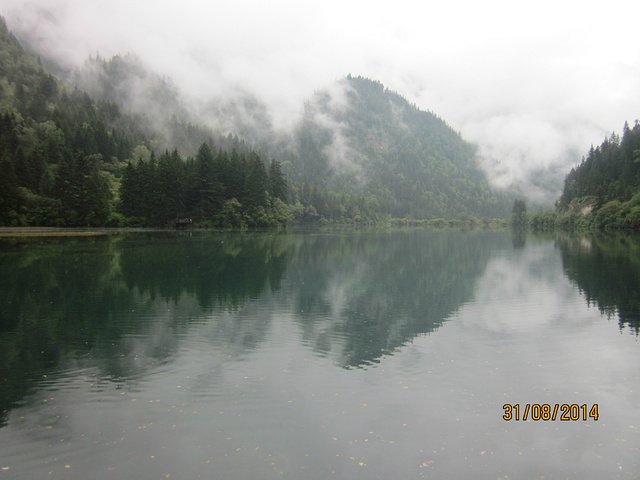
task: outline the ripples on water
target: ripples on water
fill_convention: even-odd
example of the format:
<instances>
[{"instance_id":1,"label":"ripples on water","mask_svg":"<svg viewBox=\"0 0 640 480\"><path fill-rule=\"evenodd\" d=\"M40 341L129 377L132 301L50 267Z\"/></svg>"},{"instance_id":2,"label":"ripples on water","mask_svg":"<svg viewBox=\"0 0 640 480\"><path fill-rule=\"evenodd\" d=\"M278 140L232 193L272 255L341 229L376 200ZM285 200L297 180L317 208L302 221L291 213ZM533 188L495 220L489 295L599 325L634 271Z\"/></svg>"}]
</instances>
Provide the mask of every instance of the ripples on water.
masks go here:
<instances>
[{"instance_id":1,"label":"ripples on water","mask_svg":"<svg viewBox=\"0 0 640 480\"><path fill-rule=\"evenodd\" d=\"M6 420L0 431L2 478L369 478L638 478L640 407L637 394L639 350L632 328L602 314L585 296L584 287L567 280L566 269L575 259L551 241L531 240L515 249L508 235L410 233L391 234L260 237L225 238L225 247L213 237L174 240L89 244L69 249L83 267L69 273L64 245L41 257L6 257L1 260L20 285L25 274L37 292L32 296L17 289L5 288L6 301L22 307L3 319L3 331ZM504 422L503 404L554 403L600 404L601 419L573 422ZM63 268L72 290L81 285L86 295L65 305L59 299L69 297L56 279ZM39 330L22 328L32 322Z\"/></svg>"}]
</instances>

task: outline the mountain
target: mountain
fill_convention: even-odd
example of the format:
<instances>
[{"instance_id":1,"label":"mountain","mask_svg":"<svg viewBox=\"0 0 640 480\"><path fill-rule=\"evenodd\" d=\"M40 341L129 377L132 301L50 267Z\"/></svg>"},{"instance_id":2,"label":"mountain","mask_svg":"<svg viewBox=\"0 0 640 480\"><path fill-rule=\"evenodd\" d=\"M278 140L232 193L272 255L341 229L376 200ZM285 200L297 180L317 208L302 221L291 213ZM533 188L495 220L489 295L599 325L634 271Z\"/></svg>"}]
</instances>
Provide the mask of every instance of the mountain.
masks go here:
<instances>
[{"instance_id":1,"label":"mountain","mask_svg":"<svg viewBox=\"0 0 640 480\"><path fill-rule=\"evenodd\" d=\"M476 150L434 113L422 111L376 81L350 75L318 91L305 103L302 117L290 133L275 130L267 107L257 98L246 92L236 92L231 96L198 102L187 99L171 81L148 70L140 59L131 55L102 59L97 54L73 72L66 72L67 79L96 98L116 103L133 112L151 112L157 129L165 133L167 148L176 148L184 155L192 155L199 145L187 142L180 126L187 123L192 131L199 128L215 139L214 143L224 149L224 134L236 134L269 156L280 160L292 186L291 203L300 202L304 208L319 211L318 217L338 223L346 218L330 204L345 206L345 193L361 197L352 207L372 203L378 212L401 218L426 219L441 217L452 218L462 213L478 216L503 217L508 215L513 198L493 192L476 161ZM216 127L207 132L202 123Z\"/></svg>"},{"instance_id":2,"label":"mountain","mask_svg":"<svg viewBox=\"0 0 640 480\"><path fill-rule=\"evenodd\" d=\"M135 119L122 116L116 105L103 102L93 102L87 94L67 87L45 70L39 61L26 52L1 20L0 30L0 225L17 225L68 224L80 209L98 223L104 223L108 215L110 190L116 183L122 160L129 157L134 146L143 141L141 133L136 129ZM77 160L78 168L70 168ZM63 195L68 202L62 202Z\"/></svg>"},{"instance_id":3,"label":"mountain","mask_svg":"<svg viewBox=\"0 0 640 480\"><path fill-rule=\"evenodd\" d=\"M640 126L637 120L631 129L626 121L624 125L622 138L614 132L597 147L592 146L579 165L572 169L566 176L562 195L557 203L557 211L568 219L572 218L571 214L586 213L585 222L590 226L603 230L616 229L640 229Z\"/></svg>"},{"instance_id":4,"label":"mountain","mask_svg":"<svg viewBox=\"0 0 640 480\"><path fill-rule=\"evenodd\" d=\"M477 163L475 147L433 113L422 111L376 81L350 75L317 92L304 104L302 116L291 131L276 131L266 105L245 91L228 98L214 98L197 105L182 94L177 86L146 68L141 60L131 54L104 59L97 55L73 71L55 68L64 82L51 75L34 56L26 52L1 21L0 32L0 169L3 173L0 197L0 225L85 225L126 224L135 210L135 225L166 222L166 215L199 217L203 225L266 225L254 219L270 217L269 202L276 198L257 199L251 188L278 183L276 190L288 206L290 220L296 223L386 223L390 217L409 219L455 218L461 215L507 217L512 200L492 190ZM156 203L143 209L130 207L137 202L135 183L128 183L126 194L130 208L122 207L122 180L136 177L160 186L153 151L166 163L178 159L185 163L180 176L186 184L170 208L157 204L163 196L150 193ZM275 175L273 180L259 172L260 180L251 187L245 182L259 166L256 158ZM194 209L205 201L195 179L204 172L213 177L197 181L207 186L207 208ZM212 153L204 156L211 165L196 167L198 154L206 142ZM265 212L243 211L242 199L256 205L264 205ZM223 217L225 205L234 214L232 223ZM286 175L288 189L283 191L282 172ZM223 181L233 177L233 185ZM277 216L282 219L282 205Z\"/></svg>"},{"instance_id":5,"label":"mountain","mask_svg":"<svg viewBox=\"0 0 640 480\"><path fill-rule=\"evenodd\" d=\"M296 127L288 147L278 152L286 172L295 182L312 184L319 188L341 192L350 191L376 200L384 212L400 218L429 219L440 217L451 218L462 213L478 216L507 217L512 200L498 194L491 189L486 176L476 161L476 148L467 142L443 120L431 112L422 111L398 94L387 89L378 81L349 75L329 88L318 92L305 105L303 117Z\"/></svg>"},{"instance_id":6,"label":"mountain","mask_svg":"<svg viewBox=\"0 0 640 480\"><path fill-rule=\"evenodd\" d=\"M228 118L230 115L218 115L220 106L216 105L215 115L210 113L214 107L210 104L203 105L187 100L170 78L162 77L148 68L140 58L132 54L116 55L108 59L97 54L88 58L81 66L72 70L55 64L55 70L65 83L87 93L93 100L107 102L117 105L123 113L136 118L137 128L142 131L150 146L151 150L160 151L177 149L183 156L194 156L203 141L208 141L225 150L240 148L236 133L242 133L237 122L230 123L229 128L213 128L200 121L207 116L211 116ZM232 136L224 135L220 131L233 132ZM197 104L198 111L194 111Z\"/></svg>"},{"instance_id":7,"label":"mountain","mask_svg":"<svg viewBox=\"0 0 640 480\"><path fill-rule=\"evenodd\" d=\"M286 206L279 198L284 196L283 179L278 163L271 162L269 169L260 156L235 136L221 137L208 128L190 124L173 116L166 120L159 112L168 112L167 103L174 97L174 107L178 108L177 97L168 94L157 102L158 109L151 109L153 102L148 98L141 111L113 101L116 89L135 95L134 81L141 73L130 68L134 63L117 58L109 62L96 60L94 69L107 71L100 86L105 90L93 93L101 98L93 98L80 88L67 86L44 69L40 61L26 51L8 30L4 21L0 21L0 225L19 226L87 226L162 225L178 216L199 213L203 224L251 226L280 225L286 222ZM196 155L183 160L175 147L176 143ZM157 98L161 92L172 92L161 82L153 82ZM235 201L227 204L232 184L235 188ZM230 158L226 157L222 146L231 152Z\"/></svg>"}]
</instances>

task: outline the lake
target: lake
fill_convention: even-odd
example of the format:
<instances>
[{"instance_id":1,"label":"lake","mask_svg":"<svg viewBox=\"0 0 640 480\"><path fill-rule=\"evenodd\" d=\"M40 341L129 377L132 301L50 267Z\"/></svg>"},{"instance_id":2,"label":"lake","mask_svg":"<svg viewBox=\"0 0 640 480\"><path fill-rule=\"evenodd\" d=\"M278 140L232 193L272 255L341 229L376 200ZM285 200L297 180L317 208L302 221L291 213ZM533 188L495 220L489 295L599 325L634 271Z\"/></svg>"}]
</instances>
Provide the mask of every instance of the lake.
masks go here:
<instances>
[{"instance_id":1,"label":"lake","mask_svg":"<svg viewBox=\"0 0 640 480\"><path fill-rule=\"evenodd\" d=\"M122 234L96 238L2 239L0 248L0 479L398 479L640 479L640 240L630 237L514 236L509 233L411 230L328 233L228 234Z\"/></svg>"}]
</instances>

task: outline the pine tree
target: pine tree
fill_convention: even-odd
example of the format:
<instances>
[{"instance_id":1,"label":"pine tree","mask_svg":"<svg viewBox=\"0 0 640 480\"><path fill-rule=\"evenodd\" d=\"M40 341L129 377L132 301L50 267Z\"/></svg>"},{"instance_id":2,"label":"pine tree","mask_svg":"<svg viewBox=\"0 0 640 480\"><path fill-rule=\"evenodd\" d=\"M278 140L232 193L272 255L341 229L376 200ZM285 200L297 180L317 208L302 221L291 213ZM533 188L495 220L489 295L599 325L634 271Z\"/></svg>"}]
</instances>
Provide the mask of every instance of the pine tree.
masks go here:
<instances>
[{"instance_id":1,"label":"pine tree","mask_svg":"<svg viewBox=\"0 0 640 480\"><path fill-rule=\"evenodd\" d=\"M161 223L165 223L170 220L183 216L184 212L184 163L175 149L171 154L167 151L159 157L158 164L158 190L160 197L158 208L158 216Z\"/></svg>"},{"instance_id":2,"label":"pine tree","mask_svg":"<svg viewBox=\"0 0 640 480\"><path fill-rule=\"evenodd\" d=\"M7 154L3 154L0 158L0 224L7 225L14 225L18 223L18 213L20 201L20 193L18 187L18 180L12 164L9 160Z\"/></svg>"},{"instance_id":3,"label":"pine tree","mask_svg":"<svg viewBox=\"0 0 640 480\"><path fill-rule=\"evenodd\" d=\"M528 223L527 210L526 204L524 200L520 199L516 199L514 202L510 219L510 224L512 228L521 229L526 228Z\"/></svg>"},{"instance_id":4,"label":"pine tree","mask_svg":"<svg viewBox=\"0 0 640 480\"><path fill-rule=\"evenodd\" d=\"M249 155L247 163L247 173L245 181L245 195L243 205L247 208L251 210L266 206L266 195L268 184L268 178L265 166L258 154L252 151Z\"/></svg>"},{"instance_id":5,"label":"pine tree","mask_svg":"<svg viewBox=\"0 0 640 480\"><path fill-rule=\"evenodd\" d=\"M139 200L138 181L137 177L138 173L131 161L129 161L123 173L121 180L119 191L119 198L118 211L128 217L139 216Z\"/></svg>"},{"instance_id":6,"label":"pine tree","mask_svg":"<svg viewBox=\"0 0 640 480\"><path fill-rule=\"evenodd\" d=\"M195 213L199 216L202 221L210 219L221 207L223 191L222 186L218 180L215 166L213 153L208 144L202 143L196 155L195 162L195 170L193 180L192 191L195 195Z\"/></svg>"},{"instance_id":7,"label":"pine tree","mask_svg":"<svg viewBox=\"0 0 640 480\"><path fill-rule=\"evenodd\" d=\"M239 154L237 150L233 149L230 156L229 165L229 172L228 176L229 182L226 186L227 192L226 198L230 199L235 198L240 201L245 197L245 180L247 168L246 158L243 154Z\"/></svg>"},{"instance_id":8,"label":"pine tree","mask_svg":"<svg viewBox=\"0 0 640 480\"><path fill-rule=\"evenodd\" d=\"M280 164L277 160L273 159L272 160L269 167L268 182L268 190L272 198L279 198L284 201L287 195L287 183Z\"/></svg>"}]
</instances>

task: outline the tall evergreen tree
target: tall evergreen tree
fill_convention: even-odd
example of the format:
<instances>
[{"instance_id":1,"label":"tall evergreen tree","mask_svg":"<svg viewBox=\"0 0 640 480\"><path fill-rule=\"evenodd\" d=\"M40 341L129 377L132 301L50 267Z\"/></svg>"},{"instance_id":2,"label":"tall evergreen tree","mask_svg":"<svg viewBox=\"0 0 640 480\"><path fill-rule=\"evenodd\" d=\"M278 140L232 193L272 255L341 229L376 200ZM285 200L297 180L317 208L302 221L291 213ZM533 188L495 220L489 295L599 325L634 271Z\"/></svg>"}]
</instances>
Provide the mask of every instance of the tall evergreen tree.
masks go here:
<instances>
[{"instance_id":1,"label":"tall evergreen tree","mask_svg":"<svg viewBox=\"0 0 640 480\"><path fill-rule=\"evenodd\" d=\"M207 143L202 143L195 157L195 171L192 180L193 184L191 188L195 199L194 209L196 214L202 221L210 219L221 208L223 193L223 189L217 177L216 167L213 153L210 147Z\"/></svg>"},{"instance_id":2,"label":"tall evergreen tree","mask_svg":"<svg viewBox=\"0 0 640 480\"><path fill-rule=\"evenodd\" d=\"M245 181L245 195L243 205L250 210L254 210L260 207L266 207L266 194L268 186L268 178L265 166L263 162L257 153L251 152L248 157L247 162L247 173Z\"/></svg>"},{"instance_id":3,"label":"tall evergreen tree","mask_svg":"<svg viewBox=\"0 0 640 480\"><path fill-rule=\"evenodd\" d=\"M121 180L119 192L119 198L118 211L128 217L140 216L139 201L138 179L137 178L138 173L136 167L129 161L123 173Z\"/></svg>"},{"instance_id":4,"label":"tall evergreen tree","mask_svg":"<svg viewBox=\"0 0 640 480\"><path fill-rule=\"evenodd\" d=\"M14 225L18 223L19 219L18 213L20 201L20 193L18 187L18 179L16 175L12 164L9 160L7 154L1 154L0 159L0 172L3 172L0 176L0 224L7 225Z\"/></svg>"},{"instance_id":5,"label":"tall evergreen tree","mask_svg":"<svg viewBox=\"0 0 640 480\"><path fill-rule=\"evenodd\" d=\"M527 210L526 204L524 200L520 199L516 199L514 202L510 219L510 224L512 228L521 229L526 228L528 223Z\"/></svg>"},{"instance_id":6,"label":"tall evergreen tree","mask_svg":"<svg viewBox=\"0 0 640 480\"><path fill-rule=\"evenodd\" d=\"M184 163L175 149L172 153L166 152L158 158L158 190L160 198L158 208L158 215L162 223L183 216L184 212L184 198L185 194L184 190L185 186L184 181Z\"/></svg>"},{"instance_id":7,"label":"tall evergreen tree","mask_svg":"<svg viewBox=\"0 0 640 480\"><path fill-rule=\"evenodd\" d=\"M283 172L282 171L280 162L272 158L269 168L268 177L268 191L273 198L279 198L284 201L287 196L287 183Z\"/></svg>"},{"instance_id":8,"label":"tall evergreen tree","mask_svg":"<svg viewBox=\"0 0 640 480\"><path fill-rule=\"evenodd\" d=\"M226 198L230 199L234 198L239 201L243 200L245 195L245 179L247 171L247 164L245 154L239 154L237 150L233 149L230 155L229 163L228 184L226 184L227 192Z\"/></svg>"}]
</instances>

